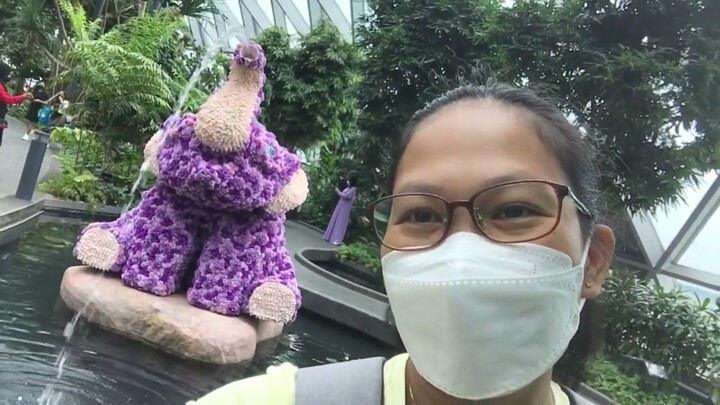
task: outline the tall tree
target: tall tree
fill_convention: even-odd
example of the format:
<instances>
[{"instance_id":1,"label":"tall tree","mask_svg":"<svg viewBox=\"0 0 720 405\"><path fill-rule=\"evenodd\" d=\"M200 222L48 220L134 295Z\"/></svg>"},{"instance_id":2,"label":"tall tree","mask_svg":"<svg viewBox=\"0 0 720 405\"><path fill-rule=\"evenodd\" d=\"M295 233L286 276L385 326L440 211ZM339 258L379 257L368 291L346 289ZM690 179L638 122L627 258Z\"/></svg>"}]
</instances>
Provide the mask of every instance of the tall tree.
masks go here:
<instances>
[{"instance_id":1,"label":"tall tree","mask_svg":"<svg viewBox=\"0 0 720 405\"><path fill-rule=\"evenodd\" d=\"M720 165L715 152L720 136L720 40L720 9L716 0L635 0L586 2L581 0L547 1L520 0L505 8L498 0L403 0L391 2L371 0L369 17L359 33L359 43L367 54L364 67L367 77L361 89L364 114L359 122L374 142L388 145L405 121L418 109L448 87L447 82L478 68L488 77L520 85L528 85L554 97L561 108L597 136L604 168L602 185L611 209L626 207L634 211L654 208L663 203L676 202L687 181L697 181L702 172ZM384 167L388 164L370 151L365 163L372 167ZM687 142L680 134L694 134ZM379 170L377 178L387 171Z\"/></svg>"},{"instance_id":2,"label":"tall tree","mask_svg":"<svg viewBox=\"0 0 720 405\"><path fill-rule=\"evenodd\" d=\"M353 45L345 40L335 26L324 21L294 44L289 34L278 27L268 28L256 39L265 49L268 60L266 94L262 117L267 126L275 133L282 144L293 149L308 147L322 139L338 138L353 130L358 114L356 99L357 85L360 79L359 70L361 54Z\"/></svg>"},{"instance_id":3,"label":"tall tree","mask_svg":"<svg viewBox=\"0 0 720 405\"><path fill-rule=\"evenodd\" d=\"M57 14L48 0L0 0L0 47L2 54L15 68L15 73L18 80L17 85L21 87L26 78L43 78L49 75L54 64L60 63L57 57L58 49L52 49L58 45L56 41L58 37L54 30L57 25Z\"/></svg>"}]
</instances>

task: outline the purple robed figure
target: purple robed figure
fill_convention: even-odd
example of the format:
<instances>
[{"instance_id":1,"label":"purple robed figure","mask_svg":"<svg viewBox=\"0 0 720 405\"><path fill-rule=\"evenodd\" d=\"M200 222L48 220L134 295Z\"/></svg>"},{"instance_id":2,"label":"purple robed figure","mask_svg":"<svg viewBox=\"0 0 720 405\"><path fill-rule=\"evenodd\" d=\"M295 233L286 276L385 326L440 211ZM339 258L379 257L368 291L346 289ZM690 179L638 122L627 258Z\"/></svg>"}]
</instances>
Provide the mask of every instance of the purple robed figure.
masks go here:
<instances>
[{"instance_id":1,"label":"purple robed figure","mask_svg":"<svg viewBox=\"0 0 720 405\"><path fill-rule=\"evenodd\" d=\"M349 223L353 205L357 191L356 185L357 181L356 177L351 177L347 183L347 185L342 191L337 188L335 190L339 197L339 200L335 208L324 235L324 240L336 245L340 245L344 239Z\"/></svg>"}]
</instances>

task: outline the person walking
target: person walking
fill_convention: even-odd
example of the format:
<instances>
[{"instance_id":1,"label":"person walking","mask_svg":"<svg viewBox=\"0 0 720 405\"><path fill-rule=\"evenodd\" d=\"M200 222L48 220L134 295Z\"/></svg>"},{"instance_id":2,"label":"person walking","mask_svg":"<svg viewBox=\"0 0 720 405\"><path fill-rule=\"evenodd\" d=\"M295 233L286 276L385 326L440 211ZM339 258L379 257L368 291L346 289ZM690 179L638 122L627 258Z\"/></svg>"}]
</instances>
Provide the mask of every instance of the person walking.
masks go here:
<instances>
[{"instance_id":1,"label":"person walking","mask_svg":"<svg viewBox=\"0 0 720 405\"><path fill-rule=\"evenodd\" d=\"M10 105L19 104L32 97L32 93L26 93L14 96L7 91L6 83L9 82L12 70L10 66L0 61L0 145L2 145L2 141L4 130L9 125L5 119L7 113Z\"/></svg>"}]
</instances>

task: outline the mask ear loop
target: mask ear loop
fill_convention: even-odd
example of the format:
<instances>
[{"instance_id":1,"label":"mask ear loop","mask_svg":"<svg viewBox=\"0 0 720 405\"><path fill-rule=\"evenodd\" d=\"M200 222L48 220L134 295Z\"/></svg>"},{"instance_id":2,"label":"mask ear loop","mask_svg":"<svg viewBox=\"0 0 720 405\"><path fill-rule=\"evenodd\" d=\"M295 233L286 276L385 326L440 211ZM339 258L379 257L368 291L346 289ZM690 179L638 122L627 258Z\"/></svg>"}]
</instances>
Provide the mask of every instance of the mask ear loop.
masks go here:
<instances>
[{"instance_id":1,"label":"mask ear loop","mask_svg":"<svg viewBox=\"0 0 720 405\"><path fill-rule=\"evenodd\" d=\"M584 279L585 269L589 255L589 251L592 243L592 233L585 243L584 252L582 256L580 264L581 274L581 284ZM586 301L586 299L581 297L582 293L582 284L579 290L580 297L579 298L579 311L582 311ZM586 282L584 286L589 287L593 284Z\"/></svg>"}]
</instances>

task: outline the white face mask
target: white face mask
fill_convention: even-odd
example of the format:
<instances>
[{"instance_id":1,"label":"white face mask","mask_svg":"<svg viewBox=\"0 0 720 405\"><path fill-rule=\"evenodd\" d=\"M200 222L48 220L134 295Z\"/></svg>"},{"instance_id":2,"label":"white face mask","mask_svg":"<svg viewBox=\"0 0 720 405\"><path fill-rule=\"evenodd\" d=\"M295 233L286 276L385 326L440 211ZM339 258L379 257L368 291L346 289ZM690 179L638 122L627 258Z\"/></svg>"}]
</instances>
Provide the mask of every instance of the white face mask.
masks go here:
<instances>
[{"instance_id":1,"label":"white face mask","mask_svg":"<svg viewBox=\"0 0 720 405\"><path fill-rule=\"evenodd\" d=\"M571 258L562 252L534 244L496 244L474 233L460 232L451 235L440 245L430 250L418 252L390 252L381 259L387 293L400 335L417 370L429 383L453 397L475 400L503 396L525 387L551 368L561 356L578 328L580 310L584 301L580 299L588 245L579 266L573 266Z\"/></svg>"}]
</instances>

